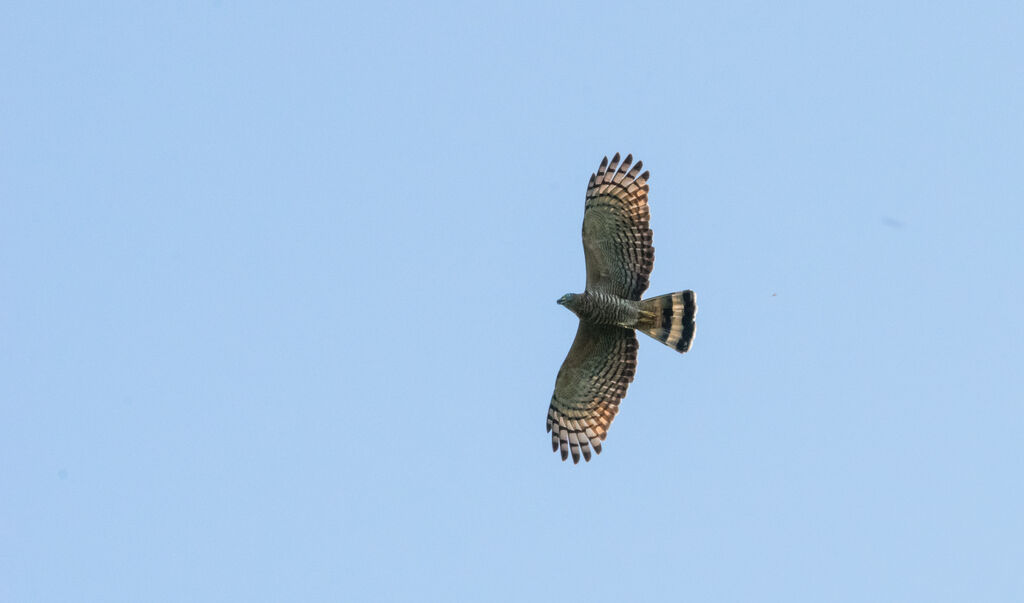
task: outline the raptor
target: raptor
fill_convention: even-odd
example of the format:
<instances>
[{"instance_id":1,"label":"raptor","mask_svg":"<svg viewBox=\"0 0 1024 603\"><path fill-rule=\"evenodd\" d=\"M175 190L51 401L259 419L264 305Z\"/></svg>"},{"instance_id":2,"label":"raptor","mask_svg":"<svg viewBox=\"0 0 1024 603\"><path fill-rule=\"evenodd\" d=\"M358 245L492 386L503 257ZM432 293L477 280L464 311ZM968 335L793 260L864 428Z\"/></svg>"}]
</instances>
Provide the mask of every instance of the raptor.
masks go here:
<instances>
[{"instance_id":1,"label":"raptor","mask_svg":"<svg viewBox=\"0 0 1024 603\"><path fill-rule=\"evenodd\" d=\"M586 286L583 293L563 295L557 302L578 315L579 326L573 343L558 373L547 417L547 431L552 433L552 447L565 461L571 454L574 464L582 458L589 462L592 452L600 454L602 443L635 374L638 342L634 331L639 331L682 353L690 349L695 335L696 295L688 290L641 300L641 296L648 287L654 259L648 200L649 172L642 172L643 162L632 163L632 154L621 161L618 153L609 161L606 156L590 179L586 194L582 234L586 266Z\"/></svg>"}]
</instances>

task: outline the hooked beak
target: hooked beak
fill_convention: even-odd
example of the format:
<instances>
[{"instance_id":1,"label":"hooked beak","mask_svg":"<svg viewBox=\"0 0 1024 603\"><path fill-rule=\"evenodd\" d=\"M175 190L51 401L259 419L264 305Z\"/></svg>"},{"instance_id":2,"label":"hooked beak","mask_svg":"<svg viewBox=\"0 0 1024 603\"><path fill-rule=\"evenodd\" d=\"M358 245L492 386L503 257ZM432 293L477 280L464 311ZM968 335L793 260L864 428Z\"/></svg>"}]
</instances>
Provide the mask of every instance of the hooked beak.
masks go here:
<instances>
[{"instance_id":1,"label":"hooked beak","mask_svg":"<svg viewBox=\"0 0 1024 603\"><path fill-rule=\"evenodd\" d=\"M564 304L564 298L559 298L556 302L557 304L562 305Z\"/></svg>"}]
</instances>

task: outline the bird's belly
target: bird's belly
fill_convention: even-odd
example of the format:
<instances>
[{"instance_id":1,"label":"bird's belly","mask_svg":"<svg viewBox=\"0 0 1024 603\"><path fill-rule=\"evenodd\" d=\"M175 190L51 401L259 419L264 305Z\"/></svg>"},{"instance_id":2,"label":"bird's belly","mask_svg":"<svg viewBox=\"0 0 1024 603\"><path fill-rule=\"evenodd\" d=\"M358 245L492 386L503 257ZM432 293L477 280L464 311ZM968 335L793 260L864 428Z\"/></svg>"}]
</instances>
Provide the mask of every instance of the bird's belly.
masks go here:
<instances>
[{"instance_id":1,"label":"bird's belly","mask_svg":"<svg viewBox=\"0 0 1024 603\"><path fill-rule=\"evenodd\" d=\"M591 294L584 318L595 324L632 328L636 326L639 313L639 306L637 302L605 294Z\"/></svg>"}]
</instances>

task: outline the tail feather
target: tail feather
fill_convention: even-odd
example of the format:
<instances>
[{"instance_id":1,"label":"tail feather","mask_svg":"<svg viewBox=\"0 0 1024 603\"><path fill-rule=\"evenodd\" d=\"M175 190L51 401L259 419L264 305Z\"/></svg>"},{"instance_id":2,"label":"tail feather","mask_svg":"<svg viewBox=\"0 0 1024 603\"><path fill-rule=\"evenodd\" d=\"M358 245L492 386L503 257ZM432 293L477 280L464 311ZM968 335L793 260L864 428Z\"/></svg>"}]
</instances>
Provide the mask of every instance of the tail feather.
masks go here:
<instances>
[{"instance_id":1,"label":"tail feather","mask_svg":"<svg viewBox=\"0 0 1024 603\"><path fill-rule=\"evenodd\" d=\"M697 309L695 292L688 290L646 299L640 302L640 314L637 326L638 330L682 353L690 350L695 334L695 317Z\"/></svg>"}]
</instances>

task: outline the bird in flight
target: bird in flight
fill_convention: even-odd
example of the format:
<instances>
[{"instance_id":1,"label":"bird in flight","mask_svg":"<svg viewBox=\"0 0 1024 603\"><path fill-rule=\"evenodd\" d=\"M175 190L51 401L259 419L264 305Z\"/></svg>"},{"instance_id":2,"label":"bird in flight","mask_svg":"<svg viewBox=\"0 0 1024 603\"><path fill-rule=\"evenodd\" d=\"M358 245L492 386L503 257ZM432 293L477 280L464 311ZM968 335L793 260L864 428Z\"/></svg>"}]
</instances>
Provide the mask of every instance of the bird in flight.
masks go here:
<instances>
[{"instance_id":1,"label":"bird in flight","mask_svg":"<svg viewBox=\"0 0 1024 603\"><path fill-rule=\"evenodd\" d=\"M647 197L649 172L641 173L642 161L632 165L632 154L621 161L618 153L609 161L606 156L589 182L586 195L582 234L586 265L586 285L584 293L563 295L557 302L578 315L579 326L573 343L558 373L547 417L547 431L552 433L552 449L560 452L563 462L571 454L574 463L591 458L591 449L600 454L602 442L635 373L638 344L635 329L682 353L690 349L695 333L696 298L693 291L688 290L641 300L641 295L648 287L654 258Z\"/></svg>"}]
</instances>

